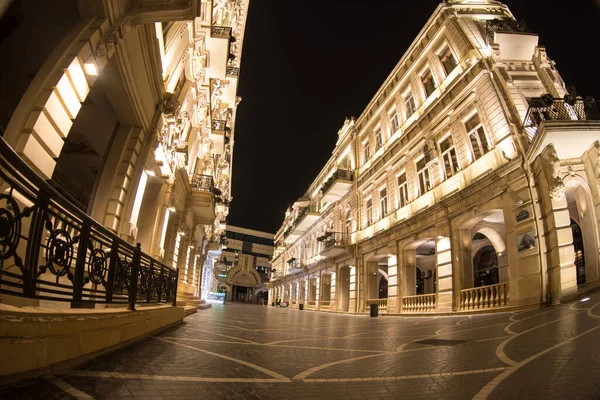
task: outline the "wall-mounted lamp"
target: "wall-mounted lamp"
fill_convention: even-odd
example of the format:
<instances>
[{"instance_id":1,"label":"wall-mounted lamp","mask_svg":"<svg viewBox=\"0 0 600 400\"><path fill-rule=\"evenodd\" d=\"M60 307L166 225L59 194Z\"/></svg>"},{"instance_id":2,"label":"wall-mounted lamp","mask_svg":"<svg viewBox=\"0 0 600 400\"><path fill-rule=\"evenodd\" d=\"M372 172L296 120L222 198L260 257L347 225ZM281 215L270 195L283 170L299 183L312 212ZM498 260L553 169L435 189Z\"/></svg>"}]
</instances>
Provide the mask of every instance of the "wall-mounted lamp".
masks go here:
<instances>
[{"instance_id":1,"label":"wall-mounted lamp","mask_svg":"<svg viewBox=\"0 0 600 400\"><path fill-rule=\"evenodd\" d=\"M437 237L437 239L441 239L440 240L445 238L445 236L443 235L441 235Z\"/></svg>"},{"instance_id":2,"label":"wall-mounted lamp","mask_svg":"<svg viewBox=\"0 0 600 400\"><path fill-rule=\"evenodd\" d=\"M96 65L94 62L88 62L84 63L84 69L87 75L93 76L97 76L98 74L97 66Z\"/></svg>"}]
</instances>

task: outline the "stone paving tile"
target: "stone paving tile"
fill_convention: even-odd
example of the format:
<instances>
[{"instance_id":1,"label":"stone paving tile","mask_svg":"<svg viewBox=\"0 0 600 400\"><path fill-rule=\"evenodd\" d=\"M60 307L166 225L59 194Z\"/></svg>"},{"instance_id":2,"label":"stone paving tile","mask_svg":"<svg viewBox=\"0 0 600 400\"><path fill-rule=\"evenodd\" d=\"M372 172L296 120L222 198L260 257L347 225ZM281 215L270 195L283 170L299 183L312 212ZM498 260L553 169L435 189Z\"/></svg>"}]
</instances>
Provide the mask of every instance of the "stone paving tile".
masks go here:
<instances>
[{"instance_id":1,"label":"stone paving tile","mask_svg":"<svg viewBox=\"0 0 600 400\"><path fill-rule=\"evenodd\" d=\"M73 399L63 391L70 387L98 399L196 399L203 398L236 399L460 399L479 398L600 399L600 361L600 305L600 292L588 301L519 312L469 316L437 317L370 317L308 312L299 310L234 304L214 307L186 318L184 323L120 350L92 360L72 370L56 373L62 390L44 378L0 388L0 399ZM522 365L512 365L530 357L532 361ZM342 361L358 357L362 358L349 362Z\"/></svg>"}]
</instances>

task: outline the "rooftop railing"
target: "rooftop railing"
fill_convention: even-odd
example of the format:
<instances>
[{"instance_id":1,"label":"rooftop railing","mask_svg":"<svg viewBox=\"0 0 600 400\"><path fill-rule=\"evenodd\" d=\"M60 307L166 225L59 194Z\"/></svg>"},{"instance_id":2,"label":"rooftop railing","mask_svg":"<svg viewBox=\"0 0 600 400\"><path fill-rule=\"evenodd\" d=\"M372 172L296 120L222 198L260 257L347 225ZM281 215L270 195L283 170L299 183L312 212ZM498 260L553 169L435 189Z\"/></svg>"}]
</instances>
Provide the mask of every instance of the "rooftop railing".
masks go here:
<instances>
[{"instance_id":1,"label":"rooftop railing","mask_svg":"<svg viewBox=\"0 0 600 400\"><path fill-rule=\"evenodd\" d=\"M132 311L137 303L176 303L178 271L165 265L142 252L140 244L133 246L93 219L36 174L4 141L0 139L0 291L2 295L44 300L70 302L73 308L90 307L97 303L128 304Z\"/></svg>"},{"instance_id":2,"label":"rooftop railing","mask_svg":"<svg viewBox=\"0 0 600 400\"><path fill-rule=\"evenodd\" d=\"M214 184L213 177L209 175L195 174L192 178L192 190L199 192L208 192L212 193L214 190Z\"/></svg>"},{"instance_id":3,"label":"rooftop railing","mask_svg":"<svg viewBox=\"0 0 600 400\"><path fill-rule=\"evenodd\" d=\"M540 125L544 121L596 121L600 120L600 112L597 107L595 100L591 98L581 99L567 96L563 99L559 98L552 98L552 96L545 96L538 98L534 98L530 100L530 106L522 126L523 132L530 142L534 139Z\"/></svg>"}]
</instances>

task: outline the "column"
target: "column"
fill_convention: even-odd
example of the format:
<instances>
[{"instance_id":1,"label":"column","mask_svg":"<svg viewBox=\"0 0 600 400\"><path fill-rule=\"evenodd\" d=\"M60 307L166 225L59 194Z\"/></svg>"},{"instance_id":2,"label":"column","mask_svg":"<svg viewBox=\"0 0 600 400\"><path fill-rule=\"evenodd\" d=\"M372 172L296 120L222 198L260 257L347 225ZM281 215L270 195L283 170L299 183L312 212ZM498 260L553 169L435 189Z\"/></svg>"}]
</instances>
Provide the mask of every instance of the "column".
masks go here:
<instances>
[{"instance_id":1,"label":"column","mask_svg":"<svg viewBox=\"0 0 600 400\"><path fill-rule=\"evenodd\" d=\"M336 287L337 273L335 272L331 274L330 287L330 310L335 311L333 310L337 310L337 289Z\"/></svg>"},{"instance_id":2,"label":"column","mask_svg":"<svg viewBox=\"0 0 600 400\"><path fill-rule=\"evenodd\" d=\"M454 295L453 293L455 310L460 310L461 306L461 290L474 287L473 280L472 249L472 243L470 230L464 229L458 229L453 231L452 241L453 257L453 266L454 270L453 275Z\"/></svg>"},{"instance_id":3,"label":"column","mask_svg":"<svg viewBox=\"0 0 600 400\"><path fill-rule=\"evenodd\" d=\"M388 296L387 313L394 313L399 312L399 305L401 301L399 297L398 282L398 259L397 255L393 255L388 257Z\"/></svg>"},{"instance_id":4,"label":"column","mask_svg":"<svg viewBox=\"0 0 600 400\"><path fill-rule=\"evenodd\" d=\"M451 238L442 236L439 236L436 240L437 275L437 306L436 311L453 311L453 278L452 257Z\"/></svg>"}]
</instances>

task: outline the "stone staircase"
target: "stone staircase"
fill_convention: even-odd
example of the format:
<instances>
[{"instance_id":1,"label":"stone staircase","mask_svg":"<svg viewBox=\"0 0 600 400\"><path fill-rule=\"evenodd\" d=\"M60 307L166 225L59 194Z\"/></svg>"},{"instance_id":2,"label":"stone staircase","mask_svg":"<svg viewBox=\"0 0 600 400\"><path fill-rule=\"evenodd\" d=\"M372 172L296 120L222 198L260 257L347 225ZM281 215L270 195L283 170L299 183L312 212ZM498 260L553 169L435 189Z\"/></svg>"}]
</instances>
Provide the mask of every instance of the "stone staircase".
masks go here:
<instances>
[{"instance_id":1,"label":"stone staircase","mask_svg":"<svg viewBox=\"0 0 600 400\"><path fill-rule=\"evenodd\" d=\"M185 306L187 315L191 314L199 310L204 310L209 308L213 305L207 303L203 300L189 292L185 292L182 294L178 294L177 303L178 306Z\"/></svg>"}]
</instances>

